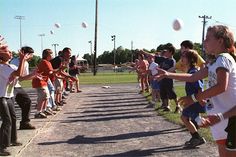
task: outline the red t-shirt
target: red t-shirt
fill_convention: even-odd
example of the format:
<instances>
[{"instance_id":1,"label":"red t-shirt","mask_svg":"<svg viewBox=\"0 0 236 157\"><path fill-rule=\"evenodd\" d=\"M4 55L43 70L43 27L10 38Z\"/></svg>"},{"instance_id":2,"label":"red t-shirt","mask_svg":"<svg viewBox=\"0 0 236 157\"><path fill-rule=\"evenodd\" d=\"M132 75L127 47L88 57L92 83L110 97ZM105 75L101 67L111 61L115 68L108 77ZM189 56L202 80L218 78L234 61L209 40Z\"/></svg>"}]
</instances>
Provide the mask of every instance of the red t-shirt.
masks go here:
<instances>
[{"instance_id":1,"label":"red t-shirt","mask_svg":"<svg viewBox=\"0 0 236 157\"><path fill-rule=\"evenodd\" d=\"M42 79L37 78L37 77L32 80L32 86L33 88L37 88L47 86L47 82L49 78L49 77L52 73L53 69L51 63L48 61L44 59L38 64L38 73L41 73L42 77Z\"/></svg>"}]
</instances>

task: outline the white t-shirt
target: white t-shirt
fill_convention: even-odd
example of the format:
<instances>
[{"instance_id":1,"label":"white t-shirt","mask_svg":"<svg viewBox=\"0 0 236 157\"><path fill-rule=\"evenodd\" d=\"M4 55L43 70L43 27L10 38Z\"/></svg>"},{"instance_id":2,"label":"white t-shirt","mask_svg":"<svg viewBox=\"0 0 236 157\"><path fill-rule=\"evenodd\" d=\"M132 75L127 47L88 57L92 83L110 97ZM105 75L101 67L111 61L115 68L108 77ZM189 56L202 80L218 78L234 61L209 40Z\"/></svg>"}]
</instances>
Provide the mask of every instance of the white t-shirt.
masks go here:
<instances>
[{"instance_id":1,"label":"white t-shirt","mask_svg":"<svg viewBox=\"0 0 236 157\"><path fill-rule=\"evenodd\" d=\"M210 87L214 86L217 82L217 76L216 72L219 67L221 67L227 69L229 73L229 79L228 86L225 92L211 98L212 106L207 112L209 114L223 113L227 111L236 105L236 100L235 102L236 94L236 64L233 58L230 54L225 53L223 54L218 56L216 60L212 65L208 65L208 83L209 87ZM215 140L226 139L227 135L227 134L224 130L226 127L228 123L228 119L225 120L211 127L212 135Z\"/></svg>"},{"instance_id":2,"label":"white t-shirt","mask_svg":"<svg viewBox=\"0 0 236 157\"><path fill-rule=\"evenodd\" d=\"M24 67L22 76L30 75L29 74L29 64L27 61L24 63ZM20 63L18 56L17 58L13 58L10 63L15 65L15 66L19 67L19 63ZM19 83L18 79L17 79L15 87L21 87L21 85Z\"/></svg>"},{"instance_id":3,"label":"white t-shirt","mask_svg":"<svg viewBox=\"0 0 236 157\"><path fill-rule=\"evenodd\" d=\"M0 91L0 97L3 97L10 98L14 96L13 92L14 90L15 82L16 82L15 80L10 83L9 82L9 78L12 72L16 71L17 69L18 68L14 65L10 64L0 64L0 88L1 86Z\"/></svg>"},{"instance_id":4,"label":"white t-shirt","mask_svg":"<svg viewBox=\"0 0 236 157\"><path fill-rule=\"evenodd\" d=\"M157 68L159 65L157 63L153 62L149 65L149 69L151 72L152 76L156 76L154 75L158 74L158 72Z\"/></svg>"}]
</instances>

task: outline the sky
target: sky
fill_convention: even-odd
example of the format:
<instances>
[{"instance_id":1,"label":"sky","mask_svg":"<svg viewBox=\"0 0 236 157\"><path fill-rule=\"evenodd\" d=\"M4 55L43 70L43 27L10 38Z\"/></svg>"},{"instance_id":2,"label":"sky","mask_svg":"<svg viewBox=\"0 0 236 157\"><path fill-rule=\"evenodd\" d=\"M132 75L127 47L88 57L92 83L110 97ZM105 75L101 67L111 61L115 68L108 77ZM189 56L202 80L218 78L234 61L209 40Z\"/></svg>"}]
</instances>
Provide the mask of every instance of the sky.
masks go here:
<instances>
[{"instance_id":1,"label":"sky","mask_svg":"<svg viewBox=\"0 0 236 157\"><path fill-rule=\"evenodd\" d=\"M202 39L203 19L198 17L205 15L213 17L207 20L206 28L211 25L221 24L229 26L236 35L236 16L235 12L236 4L233 0L98 0L98 28L97 51L97 56L101 55L104 51L112 51L114 47L114 43L111 39L111 35L116 35L116 48L120 46L124 48L131 49L131 41L133 41L133 49L140 49L144 48L149 50L157 48L160 44L171 43L178 49L181 42L186 39L201 43ZM95 14L95 0L0 0L0 33L5 39L11 50L16 51L20 49L20 20L15 18L15 16L24 16L24 20L21 20L21 37L23 46L31 46L35 51L36 55L41 56L42 49L49 48L55 51L52 44L60 44L55 48L60 51L65 47L71 47L73 55L78 55L82 56L87 53L91 53L90 48L90 43L87 41L92 41L92 46L94 46ZM172 26L174 19L180 19L183 24L181 30L177 31L173 30ZM82 22L87 23L87 28L82 27ZM60 28L55 27L55 23L60 24ZM46 34L42 38L38 34ZM50 31L54 32L52 35Z\"/></svg>"}]
</instances>

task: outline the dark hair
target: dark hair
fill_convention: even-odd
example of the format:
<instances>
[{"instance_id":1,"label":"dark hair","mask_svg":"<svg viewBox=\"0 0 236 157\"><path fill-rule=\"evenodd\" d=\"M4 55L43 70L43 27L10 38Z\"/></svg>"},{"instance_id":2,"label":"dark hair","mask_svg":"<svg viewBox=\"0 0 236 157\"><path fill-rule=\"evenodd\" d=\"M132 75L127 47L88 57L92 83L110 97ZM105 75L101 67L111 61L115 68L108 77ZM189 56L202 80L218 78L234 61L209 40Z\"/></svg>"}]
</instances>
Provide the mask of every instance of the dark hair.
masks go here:
<instances>
[{"instance_id":1,"label":"dark hair","mask_svg":"<svg viewBox=\"0 0 236 157\"><path fill-rule=\"evenodd\" d=\"M53 53L51 49L45 49L44 51L43 49L42 55L42 59L46 59L49 55L50 54L52 54Z\"/></svg>"},{"instance_id":2,"label":"dark hair","mask_svg":"<svg viewBox=\"0 0 236 157\"><path fill-rule=\"evenodd\" d=\"M62 56L67 52L71 50L69 47L65 47L62 51Z\"/></svg>"},{"instance_id":3,"label":"dark hair","mask_svg":"<svg viewBox=\"0 0 236 157\"><path fill-rule=\"evenodd\" d=\"M74 54L72 57L71 55L71 60L75 60L76 58L76 56Z\"/></svg>"},{"instance_id":4,"label":"dark hair","mask_svg":"<svg viewBox=\"0 0 236 157\"><path fill-rule=\"evenodd\" d=\"M197 63L198 58L197 53L195 50L190 50L186 51L183 53L184 55L187 59L190 65L190 67L195 67Z\"/></svg>"},{"instance_id":5,"label":"dark hair","mask_svg":"<svg viewBox=\"0 0 236 157\"><path fill-rule=\"evenodd\" d=\"M193 45L192 41L188 40L185 40L179 45L185 47L186 48L193 49Z\"/></svg>"},{"instance_id":6,"label":"dark hair","mask_svg":"<svg viewBox=\"0 0 236 157\"><path fill-rule=\"evenodd\" d=\"M171 44L172 45L168 45L166 48L166 50L167 50L172 53L173 56L175 52L175 47Z\"/></svg>"},{"instance_id":7,"label":"dark hair","mask_svg":"<svg viewBox=\"0 0 236 157\"><path fill-rule=\"evenodd\" d=\"M26 54L27 53L34 53L34 51L31 47L27 46L25 46L21 48L21 51Z\"/></svg>"}]
</instances>

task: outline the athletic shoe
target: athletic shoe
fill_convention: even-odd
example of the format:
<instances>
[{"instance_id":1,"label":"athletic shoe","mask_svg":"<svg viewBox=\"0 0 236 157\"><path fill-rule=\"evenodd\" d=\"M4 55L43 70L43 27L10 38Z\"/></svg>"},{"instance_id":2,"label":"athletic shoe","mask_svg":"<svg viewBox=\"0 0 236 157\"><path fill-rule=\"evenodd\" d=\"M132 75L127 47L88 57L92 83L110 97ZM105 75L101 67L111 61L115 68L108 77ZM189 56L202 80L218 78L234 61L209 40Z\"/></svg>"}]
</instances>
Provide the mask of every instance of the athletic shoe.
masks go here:
<instances>
[{"instance_id":1,"label":"athletic shoe","mask_svg":"<svg viewBox=\"0 0 236 157\"><path fill-rule=\"evenodd\" d=\"M18 129L23 130L31 130L36 129L35 126L34 126L29 123L21 123L20 126L20 128Z\"/></svg>"},{"instance_id":2,"label":"athletic shoe","mask_svg":"<svg viewBox=\"0 0 236 157\"><path fill-rule=\"evenodd\" d=\"M193 138L193 137L189 140L191 141L187 141L185 144L185 147L188 148L194 148L198 146L206 143L206 141L203 137L197 138Z\"/></svg>"},{"instance_id":3,"label":"athletic shoe","mask_svg":"<svg viewBox=\"0 0 236 157\"><path fill-rule=\"evenodd\" d=\"M35 118L47 118L47 117L44 113L40 112L40 113L34 115Z\"/></svg>"},{"instance_id":4,"label":"athletic shoe","mask_svg":"<svg viewBox=\"0 0 236 157\"><path fill-rule=\"evenodd\" d=\"M0 148L0 156L10 156L12 154L5 148Z\"/></svg>"}]
</instances>

